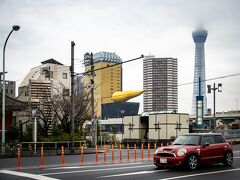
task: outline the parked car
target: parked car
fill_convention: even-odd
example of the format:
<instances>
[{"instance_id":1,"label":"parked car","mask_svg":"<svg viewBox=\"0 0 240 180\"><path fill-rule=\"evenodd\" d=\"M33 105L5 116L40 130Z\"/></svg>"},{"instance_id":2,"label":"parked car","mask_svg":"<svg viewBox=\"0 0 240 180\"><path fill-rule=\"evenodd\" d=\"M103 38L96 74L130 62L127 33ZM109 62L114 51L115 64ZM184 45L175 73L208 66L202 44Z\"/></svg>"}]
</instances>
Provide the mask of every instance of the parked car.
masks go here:
<instances>
[{"instance_id":1,"label":"parked car","mask_svg":"<svg viewBox=\"0 0 240 180\"><path fill-rule=\"evenodd\" d=\"M160 168L167 167L173 167L182 166L186 167L191 170L193 170L204 164L221 163L228 167L232 166L233 162L233 154L231 145L225 141L224 137L219 133L201 133L199 134L191 133L184 135L178 136L172 144L168 146L158 148L155 152L153 160L154 164Z\"/></svg>"}]
</instances>

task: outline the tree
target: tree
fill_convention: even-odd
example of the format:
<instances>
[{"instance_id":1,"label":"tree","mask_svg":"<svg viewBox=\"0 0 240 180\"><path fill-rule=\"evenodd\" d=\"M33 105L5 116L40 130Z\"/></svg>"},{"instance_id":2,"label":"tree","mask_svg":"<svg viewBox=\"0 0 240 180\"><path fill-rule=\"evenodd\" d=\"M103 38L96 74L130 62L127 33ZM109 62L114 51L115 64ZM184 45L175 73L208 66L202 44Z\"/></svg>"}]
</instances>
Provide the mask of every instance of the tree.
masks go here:
<instances>
[{"instance_id":1,"label":"tree","mask_svg":"<svg viewBox=\"0 0 240 180\"><path fill-rule=\"evenodd\" d=\"M39 134L45 137L51 134L52 127L54 118L53 115L52 104L52 100L51 95L52 97L52 92L51 87L43 87L45 88L37 87L43 92L39 93L38 99L40 100L37 102L32 102L32 107L34 107L34 105L37 109L37 112L34 118L36 117L38 121L37 122L38 134Z\"/></svg>"},{"instance_id":2,"label":"tree","mask_svg":"<svg viewBox=\"0 0 240 180\"><path fill-rule=\"evenodd\" d=\"M24 142L28 142L32 141L32 135L33 129L31 125L29 126L28 127L27 125L26 130L23 134L22 141Z\"/></svg>"},{"instance_id":3,"label":"tree","mask_svg":"<svg viewBox=\"0 0 240 180\"><path fill-rule=\"evenodd\" d=\"M37 107L37 112L36 117L38 121L38 132L41 136L46 137L51 134L53 129L55 130L58 129L66 133L70 134L71 130L71 123L70 119L71 107L71 103L69 94L69 90L62 83L57 86L45 89L45 93L42 93L37 103L35 102L31 105ZM75 106L74 113L74 117L75 131L81 128L86 119L90 119L90 92L86 91L85 88L79 93L75 93L74 100ZM54 129L57 125L59 127Z\"/></svg>"},{"instance_id":4,"label":"tree","mask_svg":"<svg viewBox=\"0 0 240 180\"><path fill-rule=\"evenodd\" d=\"M15 124L11 124L9 128L8 128L6 133L6 137L8 137L7 141L11 143L14 142L16 142L19 138L20 133L19 129Z\"/></svg>"},{"instance_id":5,"label":"tree","mask_svg":"<svg viewBox=\"0 0 240 180\"><path fill-rule=\"evenodd\" d=\"M61 123L61 126L64 131L64 132L69 133L71 132L71 123L70 119L71 107L71 103L70 98L66 92L64 86L61 87L63 88L56 89L57 94L56 92L52 97L52 108L54 115L56 121ZM89 117L90 111L90 94L88 91L84 90L80 93L75 93L74 98L75 107L74 110L74 118L75 130L78 130Z\"/></svg>"},{"instance_id":6,"label":"tree","mask_svg":"<svg viewBox=\"0 0 240 180\"><path fill-rule=\"evenodd\" d=\"M51 130L53 123L54 118L53 116L52 103L52 99L46 95L44 98L40 99L39 106L37 113L37 117L39 121L38 122L38 130L40 130L39 134L40 134L46 137L47 136L49 135L52 129Z\"/></svg>"}]
</instances>

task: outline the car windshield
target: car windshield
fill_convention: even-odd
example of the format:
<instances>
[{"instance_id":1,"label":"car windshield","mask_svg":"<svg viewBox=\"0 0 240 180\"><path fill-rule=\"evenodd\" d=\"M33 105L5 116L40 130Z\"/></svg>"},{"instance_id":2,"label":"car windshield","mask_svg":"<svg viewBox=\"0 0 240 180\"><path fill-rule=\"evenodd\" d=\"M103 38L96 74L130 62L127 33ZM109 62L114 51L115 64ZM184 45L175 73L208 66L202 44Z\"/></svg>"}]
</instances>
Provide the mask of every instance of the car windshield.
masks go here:
<instances>
[{"instance_id":1,"label":"car windshield","mask_svg":"<svg viewBox=\"0 0 240 180\"><path fill-rule=\"evenodd\" d=\"M172 145L191 145L195 146L199 145L200 140L200 136L194 135L188 135L184 136L178 136L177 139L176 138Z\"/></svg>"}]
</instances>

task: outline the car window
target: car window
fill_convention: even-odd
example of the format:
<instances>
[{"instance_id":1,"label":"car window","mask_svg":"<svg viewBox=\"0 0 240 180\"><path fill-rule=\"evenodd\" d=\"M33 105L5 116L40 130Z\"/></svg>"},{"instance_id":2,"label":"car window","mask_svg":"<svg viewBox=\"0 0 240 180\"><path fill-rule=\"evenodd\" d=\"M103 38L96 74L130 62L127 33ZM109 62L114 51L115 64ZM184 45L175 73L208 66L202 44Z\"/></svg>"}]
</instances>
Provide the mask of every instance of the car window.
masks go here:
<instances>
[{"instance_id":1,"label":"car window","mask_svg":"<svg viewBox=\"0 0 240 180\"><path fill-rule=\"evenodd\" d=\"M213 136L203 136L202 139L202 144L207 144L205 143L211 144L215 144L215 141Z\"/></svg>"},{"instance_id":2,"label":"car window","mask_svg":"<svg viewBox=\"0 0 240 180\"><path fill-rule=\"evenodd\" d=\"M225 141L226 140L222 137L224 136L219 135L215 135L214 138L216 143L224 143Z\"/></svg>"},{"instance_id":3,"label":"car window","mask_svg":"<svg viewBox=\"0 0 240 180\"><path fill-rule=\"evenodd\" d=\"M177 138L173 143L173 145L195 145L193 146L199 145L200 140L200 136L192 135L187 135L185 136L178 136Z\"/></svg>"}]
</instances>

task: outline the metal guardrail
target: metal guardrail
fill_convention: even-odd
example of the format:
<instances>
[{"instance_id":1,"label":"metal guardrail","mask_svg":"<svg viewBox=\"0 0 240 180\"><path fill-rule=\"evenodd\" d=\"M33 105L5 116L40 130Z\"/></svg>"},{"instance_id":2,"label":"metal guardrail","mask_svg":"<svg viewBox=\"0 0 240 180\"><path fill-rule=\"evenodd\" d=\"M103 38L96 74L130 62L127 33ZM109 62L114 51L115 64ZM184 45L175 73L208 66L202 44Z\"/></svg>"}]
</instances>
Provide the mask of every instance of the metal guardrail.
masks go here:
<instances>
[{"instance_id":1,"label":"metal guardrail","mask_svg":"<svg viewBox=\"0 0 240 180\"><path fill-rule=\"evenodd\" d=\"M57 142L36 142L38 143L30 142L11 143L7 143L5 147L5 155L2 156L0 153L0 157L16 157L17 155L17 151L18 145L20 145L21 151L21 156L33 156L40 155L40 153L42 145L43 145L46 155L56 155L59 148L60 150L63 145L66 150L71 148L70 147L71 141L61 141ZM80 149L82 145L83 145L85 149L87 145L86 142L87 141L75 141L75 149ZM0 149L1 151L1 146Z\"/></svg>"},{"instance_id":2,"label":"metal guardrail","mask_svg":"<svg viewBox=\"0 0 240 180\"><path fill-rule=\"evenodd\" d=\"M69 149L70 147L71 141L58 141L56 142L38 142L36 143L38 149L39 148L43 145L44 147L44 149L57 149L62 147L60 146L64 146L64 148ZM20 144L22 149L29 148L29 146L32 146L36 144L34 142L21 142L18 144ZM80 148L83 144L85 148L86 146L86 141L76 141L75 142L74 141L75 147Z\"/></svg>"}]
</instances>

